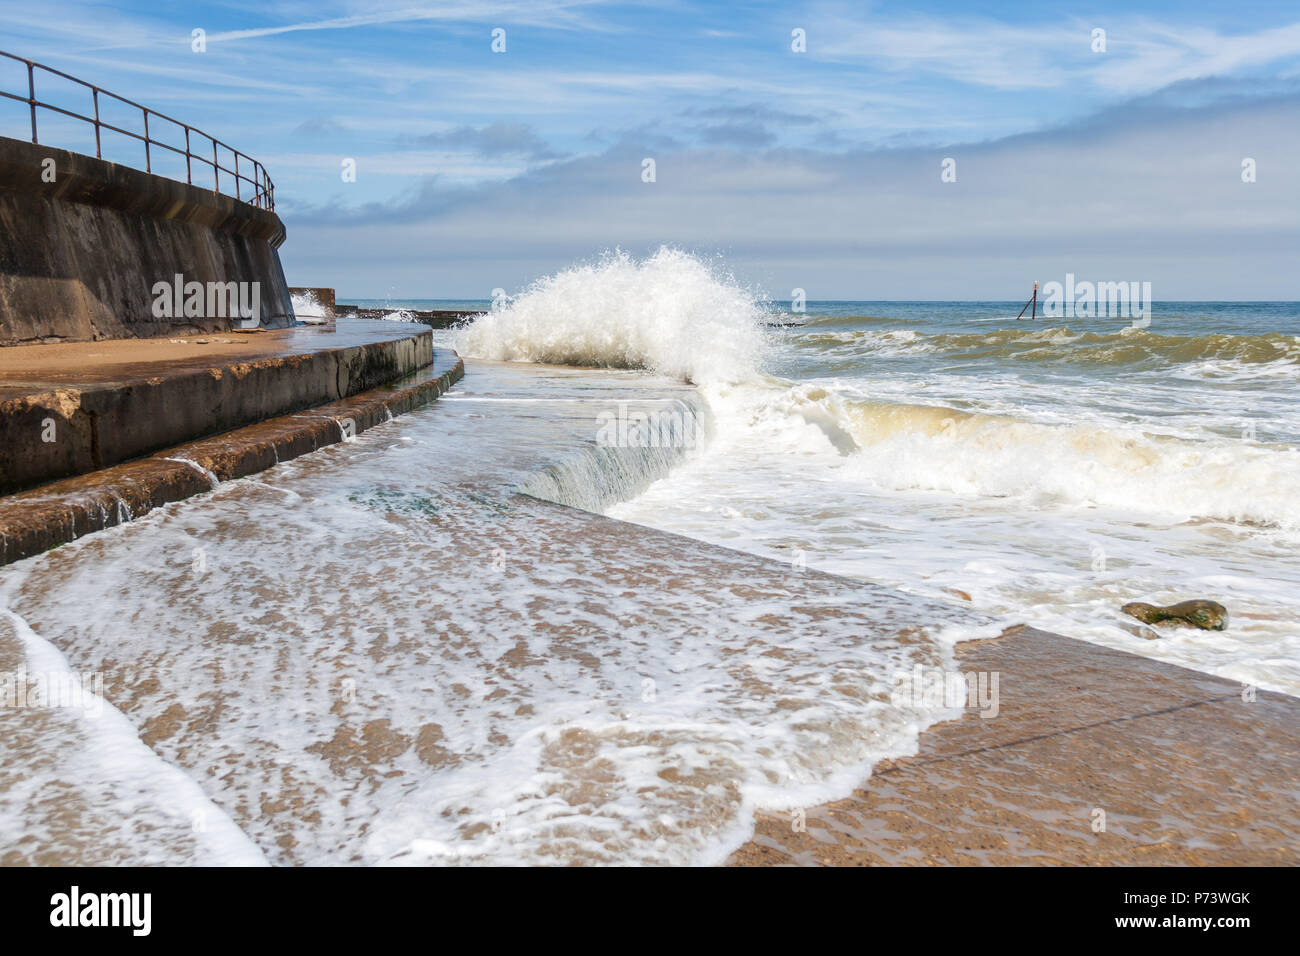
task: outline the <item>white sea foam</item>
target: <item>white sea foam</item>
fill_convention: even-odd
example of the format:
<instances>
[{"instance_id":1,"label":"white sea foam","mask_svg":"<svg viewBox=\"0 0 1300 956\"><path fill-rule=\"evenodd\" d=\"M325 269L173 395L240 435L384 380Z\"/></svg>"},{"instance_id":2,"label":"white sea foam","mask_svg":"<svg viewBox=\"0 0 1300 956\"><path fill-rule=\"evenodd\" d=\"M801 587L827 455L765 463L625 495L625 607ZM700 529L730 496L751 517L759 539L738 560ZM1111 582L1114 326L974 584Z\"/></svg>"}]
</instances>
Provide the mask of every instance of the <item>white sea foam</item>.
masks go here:
<instances>
[{"instance_id":1,"label":"white sea foam","mask_svg":"<svg viewBox=\"0 0 1300 956\"><path fill-rule=\"evenodd\" d=\"M328 320L324 309L312 295L302 293L291 296L291 302L294 316L300 321L311 324L319 324Z\"/></svg>"},{"instance_id":2,"label":"white sea foam","mask_svg":"<svg viewBox=\"0 0 1300 956\"><path fill-rule=\"evenodd\" d=\"M642 262L617 254L545 280L454 337L457 347L484 358L642 369L698 384L713 413L712 441L688 455L625 455L603 472L601 454L566 460L544 483L558 500L594 507L642 486L645 466L676 469L610 514L783 560L803 551L809 567L883 582L914 593L850 591L817 575L761 583L744 557L629 534L579 513L500 492L537 476L536 463L590 438L596 409L612 406L642 377L619 373L475 366L450 400L249 481L225 482L210 495L0 572L24 612L83 669L111 656L147 661L159 690L139 708L156 716L174 700L208 717L153 746L194 776L275 860L302 862L715 862L746 836L754 808L782 809L845 794L873 761L914 748L918 730L951 710L892 706L884 694L895 671L922 659L943 667L951 640L989 636L1016 619L1281 690L1300 691L1297 639L1300 579L1284 493L1295 499L1288 449L1209 436L1186 415L1167 427L1086 400L1087 388L940 373L875 379L869 368L845 382L771 379L761 303L701 261L666 249ZM1116 609L1127 599L1176 600L1185 587L1226 600L1234 618L1231 632L1187 632L1149 643L1131 634ZM921 618L929 633L904 643L882 637ZM966 388L985 405L975 414L955 406ZM208 568L197 576L190 556L201 544ZM153 568L153 588L138 588L139 567ZM1215 407L1215 427L1230 421L1227 405Z\"/></svg>"},{"instance_id":3,"label":"white sea foam","mask_svg":"<svg viewBox=\"0 0 1300 956\"><path fill-rule=\"evenodd\" d=\"M818 426L841 452L854 456L848 471L873 487L895 490L916 489L990 498L1015 497L1021 506L1104 506L1167 519L1214 518L1300 530L1300 449L1208 436L1196 441L1156 434L1139 426L1111 421L1104 424L1039 423L1002 415L977 414L943 406L853 401L822 387L801 384L772 395L748 396L748 414L793 415Z\"/></svg>"},{"instance_id":4,"label":"white sea foam","mask_svg":"<svg viewBox=\"0 0 1300 956\"><path fill-rule=\"evenodd\" d=\"M759 302L736 283L695 256L665 247L642 261L622 252L608 253L593 263L572 267L536 282L501 308L484 315L453 336L454 346L465 355L490 359L615 368L638 368L696 383L737 380L751 377L761 365L767 344L761 330L764 312Z\"/></svg>"},{"instance_id":5,"label":"white sea foam","mask_svg":"<svg viewBox=\"0 0 1300 956\"><path fill-rule=\"evenodd\" d=\"M227 481L210 494L0 571L9 598L82 669L137 667L147 672L115 685L147 686L132 715L155 726L177 705L180 730L153 740L158 755L194 776L276 862L720 863L750 833L755 809L783 810L846 794L878 759L914 751L920 728L955 713L949 706L890 701L897 674L951 664L951 640L996 634L997 624L955 608L635 530L592 515L515 495L511 490L562 449L580 448L598 411L648 380L629 373L478 367L458 397L248 480ZM592 459L564 470L554 484L607 483ZM653 457L627 456L620 467L655 466ZM132 586L142 566L153 568L149 587ZM194 547L206 551L204 567L193 565Z\"/></svg>"},{"instance_id":6,"label":"white sea foam","mask_svg":"<svg viewBox=\"0 0 1300 956\"><path fill-rule=\"evenodd\" d=\"M120 864L266 865L264 855L186 773L160 759L140 740L138 729L118 709L97 694L98 687L87 685L58 649L33 631L22 616L0 605L0 617L18 641L26 670L59 682L72 691L56 712L39 713L24 723L5 725L5 770L21 772L22 779L8 781L0 790L0 845L18 848L42 831L35 821L52 788L61 795L61 827L38 840L35 850L70 862L78 859ZM10 721L22 721L26 713L0 713ZM96 844L88 849L78 846L90 841ZM49 773L49 777L33 776L31 772Z\"/></svg>"},{"instance_id":7,"label":"white sea foam","mask_svg":"<svg viewBox=\"0 0 1300 956\"><path fill-rule=\"evenodd\" d=\"M661 252L652 268L622 256L548 278L456 343L470 352L494 358L649 368L699 382L717 421L711 450L611 514L765 553L782 554L791 546L840 553L854 539L861 555L873 553L871 515L909 530L902 548L916 557L836 561L833 569L934 594L929 578L954 566L989 570L988 587L969 586L985 608L1134 651L1296 692L1300 685L1294 647L1291 573L1275 554L1275 534L1291 540L1300 532L1300 450L1289 440L1298 427L1284 388L1296 370L1287 335L1161 334L1152 328L1014 328L983 334L878 327L839 328L843 320L823 320L778 337L783 349L806 348L856 363L845 382L781 380L762 374L762 361L774 354L757 330L761 304L687 255ZM1218 560L1251 570L1250 587L1237 580L1226 593L1252 616L1235 619L1234 634L1178 635L1160 642L1137 641L1113 611L1126 600L1212 596ZM1087 539L1090 520L1111 554L1138 540L1127 578L1061 583L1091 566L1090 550L1062 543ZM986 368L952 366L965 351L992 355ZM954 532L953 514L978 515L978 534ZM1238 383L1247 393L1221 393L1196 382ZM1056 544L1056 577L1035 574ZM1155 558L1175 546L1188 551L1182 563ZM1071 371L1028 375L1023 368L1052 368L1065 361ZM1022 533L1028 513L1039 535L1028 547ZM870 363L890 362L885 378ZM696 342L722 343L725 348L694 348ZM1132 367L1129 378L1108 370Z\"/></svg>"}]
</instances>

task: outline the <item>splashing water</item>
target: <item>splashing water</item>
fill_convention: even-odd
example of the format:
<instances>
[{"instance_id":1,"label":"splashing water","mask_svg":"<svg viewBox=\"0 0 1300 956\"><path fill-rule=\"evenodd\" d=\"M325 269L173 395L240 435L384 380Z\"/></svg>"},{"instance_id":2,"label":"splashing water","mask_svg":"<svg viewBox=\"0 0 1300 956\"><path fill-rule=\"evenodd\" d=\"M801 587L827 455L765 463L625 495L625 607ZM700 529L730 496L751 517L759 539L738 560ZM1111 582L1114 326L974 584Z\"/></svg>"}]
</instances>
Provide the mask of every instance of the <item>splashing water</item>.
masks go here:
<instances>
[{"instance_id":1,"label":"splashing water","mask_svg":"<svg viewBox=\"0 0 1300 956\"><path fill-rule=\"evenodd\" d=\"M452 337L453 346L463 355L488 359L595 367L641 369L697 384L744 380L753 377L762 366L768 345L762 326L767 314L756 297L700 259L682 251L664 247L640 262L621 250L605 254L594 263L575 266L539 280L499 310L488 313Z\"/></svg>"}]
</instances>

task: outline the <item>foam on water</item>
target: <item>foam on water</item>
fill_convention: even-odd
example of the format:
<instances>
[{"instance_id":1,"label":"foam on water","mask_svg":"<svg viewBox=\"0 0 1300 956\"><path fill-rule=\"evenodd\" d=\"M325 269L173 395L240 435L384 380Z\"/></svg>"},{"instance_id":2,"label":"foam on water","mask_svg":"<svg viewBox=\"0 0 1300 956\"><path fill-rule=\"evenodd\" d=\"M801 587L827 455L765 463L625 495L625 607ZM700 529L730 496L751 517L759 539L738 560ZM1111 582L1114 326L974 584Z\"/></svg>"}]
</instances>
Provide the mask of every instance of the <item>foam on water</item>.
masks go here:
<instances>
[{"instance_id":1,"label":"foam on water","mask_svg":"<svg viewBox=\"0 0 1300 956\"><path fill-rule=\"evenodd\" d=\"M761 414L794 415L819 426L838 449L854 456L847 471L873 489L941 491L963 496L1016 499L1021 505L1107 506L1169 520L1211 518L1300 530L1300 450L1239 439L1203 438L1197 441L1149 432L1139 425L1116 422L1088 425L1036 422L1000 415L974 413L949 407L848 400L821 386L794 386L765 400L750 397L747 411L762 407Z\"/></svg>"},{"instance_id":2,"label":"foam on water","mask_svg":"<svg viewBox=\"0 0 1300 956\"><path fill-rule=\"evenodd\" d=\"M750 378L761 365L767 344L760 329L765 313L754 297L696 257L667 247L641 261L621 252L607 253L595 262L573 267L543 279L452 337L453 346L464 355L491 359L599 367L642 369L696 383Z\"/></svg>"},{"instance_id":3,"label":"foam on water","mask_svg":"<svg viewBox=\"0 0 1300 956\"><path fill-rule=\"evenodd\" d=\"M140 740L138 728L78 674L59 650L36 634L20 615L0 605L0 617L18 643L22 666L3 675L19 687L32 686L38 678L49 689L28 702L35 710L0 711L5 724L0 752L5 757L0 775L0 847L22 855L24 862L228 865L266 865L264 855L187 774L162 760ZM64 818L48 833L42 834L36 820L62 812ZM52 797L58 808L45 810ZM16 703L7 699L0 708Z\"/></svg>"},{"instance_id":4,"label":"foam on water","mask_svg":"<svg viewBox=\"0 0 1300 956\"><path fill-rule=\"evenodd\" d=\"M622 256L606 267L572 269L541 283L499 318L459 339L470 352L502 358L650 368L700 382L718 423L712 448L634 501L612 506L616 516L778 556L796 547L824 557L826 568L933 595L932 579L960 577L985 609L1077 636L1294 693L1300 690L1294 563L1281 556L1300 542L1300 423L1292 396L1300 365L1300 343L1283 308L1264 306L1255 325L1241 309L1159 309L1146 329L1111 319L1074 318L1068 326L973 315L969 322L1004 321L1003 330L962 324L959 313L927 327L923 310L906 305L910 323L879 313L815 315L766 343L756 329L761 303L679 252L646 268ZM1155 642L1137 638L1115 609L1129 600L1176 600L1210 596L1239 607L1231 633L1170 634ZM693 326L710 345L707 368L682 372ZM906 555L881 553L879 522L907 529ZM645 330L658 332L666 319L639 308L664 296L671 300L662 349L644 342ZM1092 570L1120 552L1126 577ZM955 530L954 515L979 528ZM763 374L763 359L785 377Z\"/></svg>"},{"instance_id":5,"label":"foam on water","mask_svg":"<svg viewBox=\"0 0 1300 956\"><path fill-rule=\"evenodd\" d=\"M295 317L300 321L312 324L320 324L326 321L325 310L316 300L314 296L304 293L291 296L291 305Z\"/></svg>"},{"instance_id":6,"label":"foam on water","mask_svg":"<svg viewBox=\"0 0 1300 956\"><path fill-rule=\"evenodd\" d=\"M152 734L155 752L193 777L274 862L317 863L718 863L751 832L753 810L790 808L845 794L882 758L913 751L921 728L957 712L946 705L892 700L897 674L951 666L951 641L994 634L998 624L961 609L721 550L512 493L563 450L579 449L602 411L629 402L653 380L624 373L478 365L455 392L421 411L261 474L0 571L5 597L80 669L103 671L107 690L139 726L173 729ZM580 486L601 469L594 458L559 473L551 488ZM622 472L661 467L654 453L621 458ZM649 398L694 394L661 380Z\"/></svg>"},{"instance_id":7,"label":"foam on water","mask_svg":"<svg viewBox=\"0 0 1300 956\"><path fill-rule=\"evenodd\" d=\"M1296 525L1295 452L1251 446L1242 457L1223 441L1198 447L1177 439L1119 435L1076 426L1035 424L905 406L873 410L865 423L854 403L802 385L777 394L765 389L724 396L715 408L718 437L710 448L635 499L609 509L610 515L781 558L803 551L810 566L950 601L970 596L974 607L1003 616L1005 624L1025 623L1288 693L1300 693L1300 568L1292 558L1300 546ZM1155 641L1143 639L1118 608L1132 599L1170 603L1203 595L1225 602L1234 617L1229 632L1173 631Z\"/></svg>"},{"instance_id":8,"label":"foam on water","mask_svg":"<svg viewBox=\"0 0 1300 956\"><path fill-rule=\"evenodd\" d=\"M1097 378L1019 374L1012 358L990 368L935 348L931 331L905 329L865 367L853 341L800 346L800 329L769 342L763 304L717 270L681 252L663 250L642 262L618 253L548 278L451 337L470 358L467 379L438 403L318 452L0 571L0 585L31 646L57 647L74 669L104 672L109 695L178 775L178 806L218 805L266 856L281 863L577 862L716 863L749 834L754 809L784 809L845 795L878 759L914 751L919 731L956 710L892 699L893 678L916 667L950 668L952 641L990 636L1017 620L1292 693L1300 691L1300 612L1293 399L1254 376L1245 381L1260 428L1256 440L1232 439L1243 394L1134 367L1099 390ZM648 389L650 399L682 402L707 429L698 446L601 445L599 422ZM1147 642L1116 609L1128 599L1168 601L1193 595L1222 598L1233 616L1229 632L1180 632ZM551 503L584 507L737 549L732 553ZM1051 329L1029 332L1035 349L1070 345ZM581 365L585 370L500 365L472 358Z\"/></svg>"}]
</instances>

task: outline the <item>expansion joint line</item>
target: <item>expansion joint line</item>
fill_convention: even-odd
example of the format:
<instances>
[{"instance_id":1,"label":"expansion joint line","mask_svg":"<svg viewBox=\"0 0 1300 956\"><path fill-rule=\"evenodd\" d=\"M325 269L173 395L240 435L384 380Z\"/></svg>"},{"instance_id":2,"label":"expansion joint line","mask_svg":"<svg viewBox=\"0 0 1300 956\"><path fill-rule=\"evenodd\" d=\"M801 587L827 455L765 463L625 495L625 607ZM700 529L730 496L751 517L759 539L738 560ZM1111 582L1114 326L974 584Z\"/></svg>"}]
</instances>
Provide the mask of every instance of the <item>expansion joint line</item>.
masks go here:
<instances>
[{"instance_id":1,"label":"expansion joint line","mask_svg":"<svg viewBox=\"0 0 1300 956\"><path fill-rule=\"evenodd\" d=\"M909 758L906 765L896 765L873 772L873 776L883 775L896 771L910 769L915 766L925 766L949 760L1064 736L1088 730L1129 721L1165 715L1206 705L1236 699L1240 696L1235 693L1165 708L1159 710L1117 717L1037 735L1030 736L1009 741L936 756L926 759Z\"/></svg>"}]
</instances>

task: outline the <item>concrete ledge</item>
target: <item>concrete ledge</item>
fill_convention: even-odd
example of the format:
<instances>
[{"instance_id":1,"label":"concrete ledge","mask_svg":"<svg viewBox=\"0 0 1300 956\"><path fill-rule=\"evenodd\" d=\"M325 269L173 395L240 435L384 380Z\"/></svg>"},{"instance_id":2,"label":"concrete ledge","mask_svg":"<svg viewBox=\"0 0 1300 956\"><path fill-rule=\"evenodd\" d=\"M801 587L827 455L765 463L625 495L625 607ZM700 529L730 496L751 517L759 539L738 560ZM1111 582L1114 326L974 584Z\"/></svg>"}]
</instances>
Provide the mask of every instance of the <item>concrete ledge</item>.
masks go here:
<instances>
[{"instance_id":1,"label":"concrete ledge","mask_svg":"<svg viewBox=\"0 0 1300 956\"><path fill-rule=\"evenodd\" d=\"M355 434L436 399L464 375L464 365L454 352L436 349L431 364L398 383L374 388L350 397L158 452L154 455L0 499L0 566L37 554L90 533L135 519L159 506L211 490L218 482L246 476L344 439L344 421L351 420Z\"/></svg>"},{"instance_id":2,"label":"concrete ledge","mask_svg":"<svg viewBox=\"0 0 1300 956\"><path fill-rule=\"evenodd\" d=\"M0 494L8 494L47 482L97 470L173 445L355 394L408 375L433 361L432 339L427 328L400 323L345 321L333 331L310 327L226 338L172 341L132 341L16 347L0 352Z\"/></svg>"}]
</instances>

